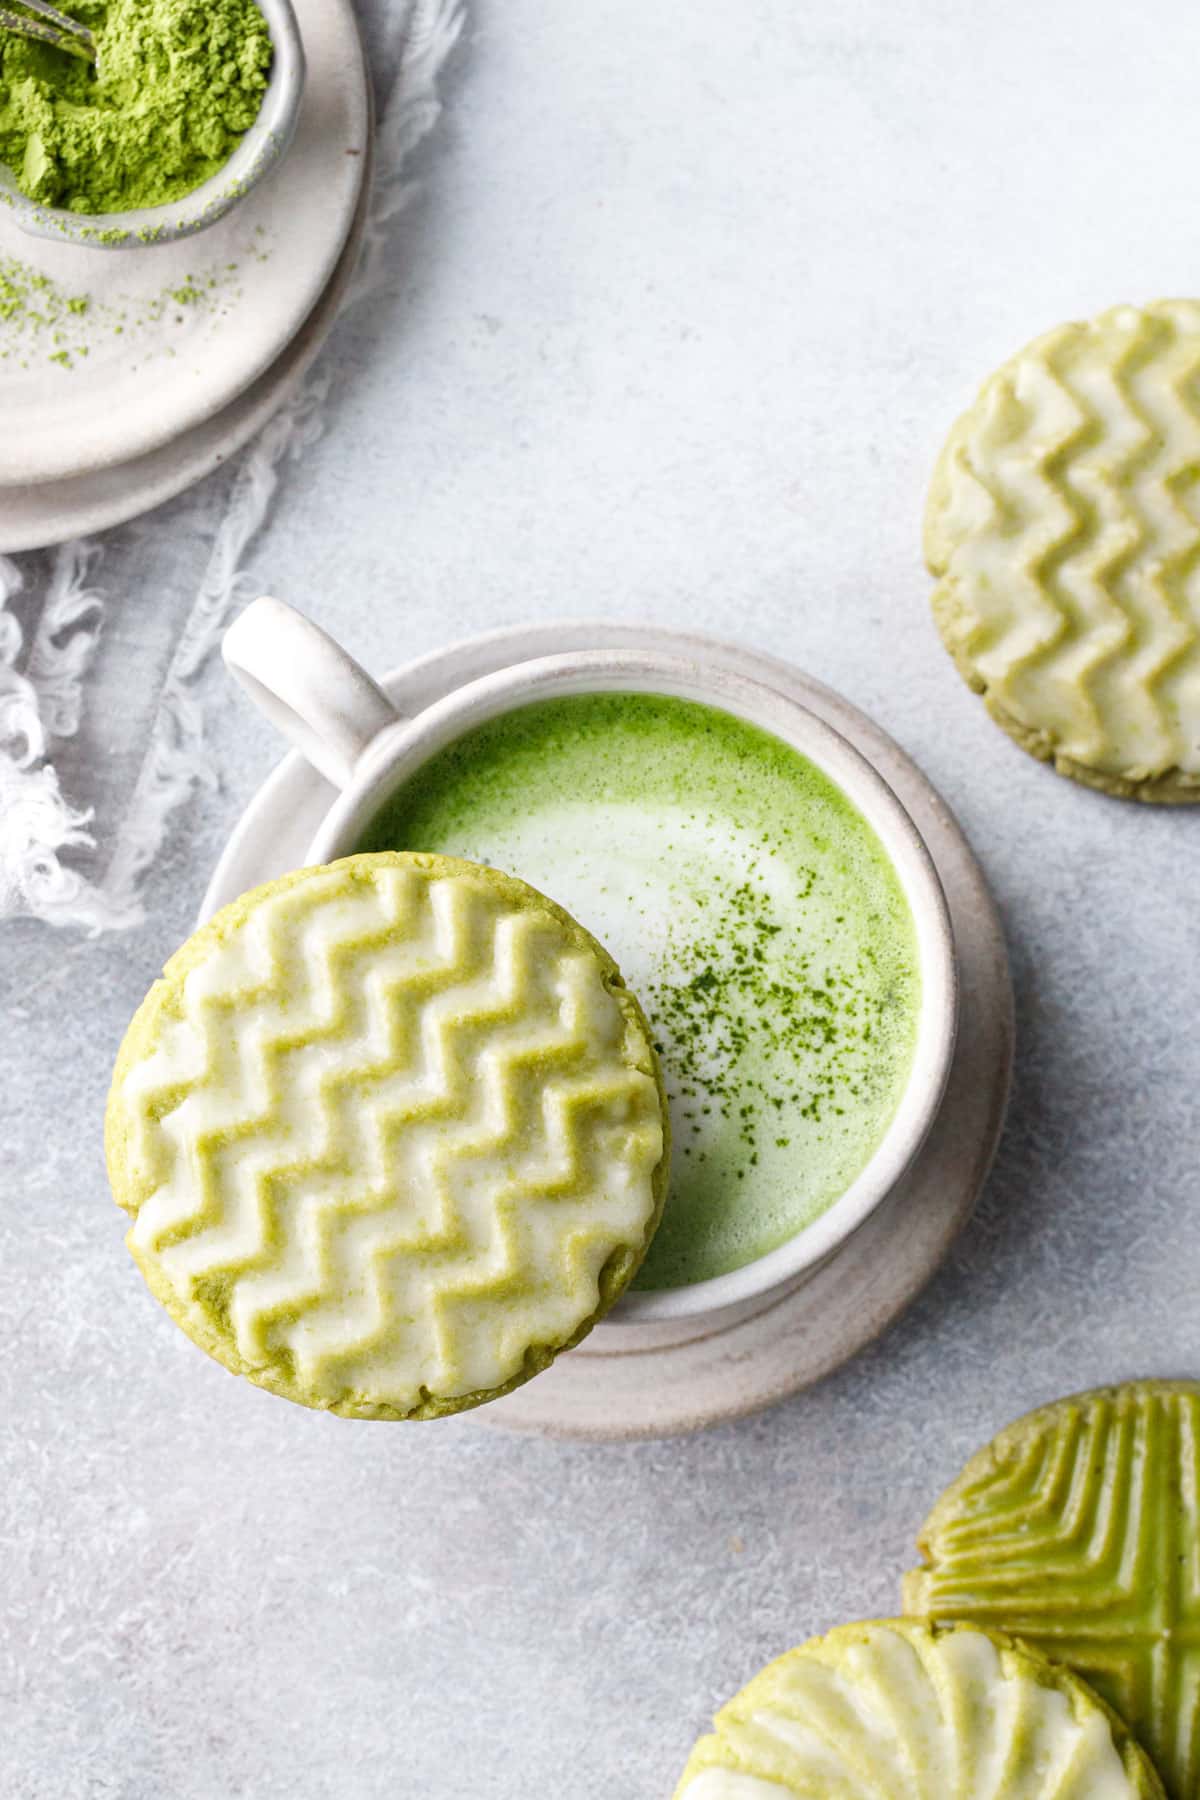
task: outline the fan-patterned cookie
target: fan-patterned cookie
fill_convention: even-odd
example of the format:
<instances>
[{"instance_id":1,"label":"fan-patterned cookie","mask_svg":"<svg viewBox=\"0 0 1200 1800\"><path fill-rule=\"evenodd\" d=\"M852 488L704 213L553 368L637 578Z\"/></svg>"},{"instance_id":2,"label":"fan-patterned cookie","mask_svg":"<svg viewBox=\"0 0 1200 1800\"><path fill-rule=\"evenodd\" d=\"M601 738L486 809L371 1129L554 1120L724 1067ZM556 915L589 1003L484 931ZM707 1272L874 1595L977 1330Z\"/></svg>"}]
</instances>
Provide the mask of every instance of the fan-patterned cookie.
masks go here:
<instances>
[{"instance_id":1,"label":"fan-patterned cookie","mask_svg":"<svg viewBox=\"0 0 1200 1800\"><path fill-rule=\"evenodd\" d=\"M924 1800L1162 1800L1162 1789L1147 1758L1107 1707L1080 1680L999 1635L975 1629L890 1621L843 1626L772 1663L717 1715L714 1732L697 1743L675 1796L680 1800Z\"/></svg>"},{"instance_id":2,"label":"fan-patterned cookie","mask_svg":"<svg viewBox=\"0 0 1200 1800\"><path fill-rule=\"evenodd\" d=\"M935 472L926 515L925 558L938 581L933 610L945 642L966 679L1017 743L1070 776L1117 794L1155 801L1200 801L1200 300L1117 307L1090 322L1065 325L1037 339L997 372L953 429Z\"/></svg>"},{"instance_id":3,"label":"fan-patterned cookie","mask_svg":"<svg viewBox=\"0 0 1200 1800\"><path fill-rule=\"evenodd\" d=\"M657 1065L642 1013L605 952L561 910L518 880L448 858L396 854L359 857L286 877L228 906L173 957L132 1023L117 1064L106 1125L113 1193L133 1219L127 1242L152 1290L187 1333L228 1368L292 1400L357 1418L425 1417L477 1404L526 1380L586 1333L633 1277L660 1217L667 1170L666 1113Z\"/></svg>"},{"instance_id":4,"label":"fan-patterned cookie","mask_svg":"<svg viewBox=\"0 0 1200 1800\"><path fill-rule=\"evenodd\" d=\"M1115 1706L1154 1758L1174 1800L1196 1800L1200 1785L1200 1384L1147 1382L1101 1390L1052 1404L1014 1423L975 1456L935 1506L917 1540L927 1565L904 1579L905 1611L938 1619L966 1619L1010 1631L1078 1672Z\"/></svg>"}]
</instances>

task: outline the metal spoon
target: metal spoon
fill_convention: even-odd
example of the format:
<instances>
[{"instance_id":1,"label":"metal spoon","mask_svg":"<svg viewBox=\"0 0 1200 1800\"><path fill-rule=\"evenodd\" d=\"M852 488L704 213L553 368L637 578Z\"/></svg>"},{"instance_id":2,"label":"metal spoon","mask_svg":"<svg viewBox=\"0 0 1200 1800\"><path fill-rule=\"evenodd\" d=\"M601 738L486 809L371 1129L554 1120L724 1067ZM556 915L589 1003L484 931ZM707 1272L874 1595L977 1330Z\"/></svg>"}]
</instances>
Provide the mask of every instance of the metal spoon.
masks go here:
<instances>
[{"instance_id":1,"label":"metal spoon","mask_svg":"<svg viewBox=\"0 0 1200 1800\"><path fill-rule=\"evenodd\" d=\"M89 28L44 0L21 0L28 13L17 13L5 6L0 6L0 30L44 41L66 52L94 62L97 52L96 42ZM29 18L28 12L38 16Z\"/></svg>"}]
</instances>

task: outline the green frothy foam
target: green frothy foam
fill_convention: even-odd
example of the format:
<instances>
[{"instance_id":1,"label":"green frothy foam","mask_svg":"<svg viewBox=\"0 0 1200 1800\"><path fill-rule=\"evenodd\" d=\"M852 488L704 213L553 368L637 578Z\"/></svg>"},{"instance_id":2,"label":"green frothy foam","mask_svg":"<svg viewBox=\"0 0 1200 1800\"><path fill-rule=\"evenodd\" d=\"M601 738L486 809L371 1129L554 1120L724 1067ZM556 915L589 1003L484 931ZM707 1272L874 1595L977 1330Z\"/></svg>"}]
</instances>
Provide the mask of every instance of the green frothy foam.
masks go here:
<instances>
[{"instance_id":1,"label":"green frothy foam","mask_svg":"<svg viewBox=\"0 0 1200 1800\"><path fill-rule=\"evenodd\" d=\"M646 1290L678 1286L736 1269L781 1244L822 1214L858 1176L885 1134L907 1081L915 1046L920 989L915 931L905 896L879 840L857 809L813 764L774 737L711 707L648 694L567 697L531 705L470 733L426 764L374 821L360 848L422 849L465 856L516 873L564 905L613 952L653 1023L671 1099L675 1150L667 1212L636 1285Z\"/></svg>"}]
</instances>

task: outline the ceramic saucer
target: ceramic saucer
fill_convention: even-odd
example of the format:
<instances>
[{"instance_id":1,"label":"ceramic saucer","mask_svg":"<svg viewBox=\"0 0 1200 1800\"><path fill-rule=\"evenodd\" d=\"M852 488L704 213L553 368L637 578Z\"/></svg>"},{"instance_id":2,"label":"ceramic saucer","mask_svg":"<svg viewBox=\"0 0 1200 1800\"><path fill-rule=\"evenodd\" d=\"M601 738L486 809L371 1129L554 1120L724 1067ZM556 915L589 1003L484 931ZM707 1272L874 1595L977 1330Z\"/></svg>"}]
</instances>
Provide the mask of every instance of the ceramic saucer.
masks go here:
<instances>
[{"instance_id":1,"label":"ceramic saucer","mask_svg":"<svg viewBox=\"0 0 1200 1800\"><path fill-rule=\"evenodd\" d=\"M1013 1052L1012 996L1003 933L980 867L947 806L910 759L875 725L843 699L781 660L722 645L725 666L773 687L825 719L867 757L901 799L925 840L947 895L959 960L961 988L958 1042L945 1100L928 1139L908 1175L851 1239L798 1290L752 1318L690 1343L638 1349L606 1347L604 1326L544 1374L479 1415L482 1422L555 1435L599 1439L657 1436L690 1431L766 1407L829 1374L885 1329L928 1281L973 1208L995 1153L1007 1101ZM300 863L336 791L294 752L270 776L238 821L204 898L201 916ZM503 631L450 647L396 671L381 683L402 712L416 712L466 682L525 659L583 648L633 648L679 654L702 641L683 634L623 626L557 624Z\"/></svg>"},{"instance_id":2,"label":"ceramic saucer","mask_svg":"<svg viewBox=\"0 0 1200 1800\"><path fill-rule=\"evenodd\" d=\"M363 55L350 0L295 0L308 61L308 78L294 142L276 171L212 228L192 239L116 253L29 237L7 215L0 218L0 266L19 290L29 269L49 283L0 317L0 516L8 489L80 477L142 457L217 415L264 374L301 329L330 282L353 224L363 186L370 105ZM35 330L28 320L34 312L53 314L52 324Z\"/></svg>"}]
</instances>

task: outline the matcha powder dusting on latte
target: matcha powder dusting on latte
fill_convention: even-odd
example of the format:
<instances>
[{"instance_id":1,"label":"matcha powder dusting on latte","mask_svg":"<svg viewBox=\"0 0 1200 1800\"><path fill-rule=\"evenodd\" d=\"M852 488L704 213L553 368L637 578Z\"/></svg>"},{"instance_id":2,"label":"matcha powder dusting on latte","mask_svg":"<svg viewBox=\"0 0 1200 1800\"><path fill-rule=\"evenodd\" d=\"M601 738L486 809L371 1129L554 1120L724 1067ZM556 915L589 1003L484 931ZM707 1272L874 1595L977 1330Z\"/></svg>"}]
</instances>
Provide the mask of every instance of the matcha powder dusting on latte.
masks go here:
<instances>
[{"instance_id":1,"label":"matcha powder dusting on latte","mask_svg":"<svg viewBox=\"0 0 1200 1800\"><path fill-rule=\"evenodd\" d=\"M71 13L92 30L99 50L97 66L40 42L0 32L0 157L25 195L43 204L89 215L132 211L176 202L220 172L257 116L267 87L273 52L268 27L254 0L76 0Z\"/></svg>"}]
</instances>

